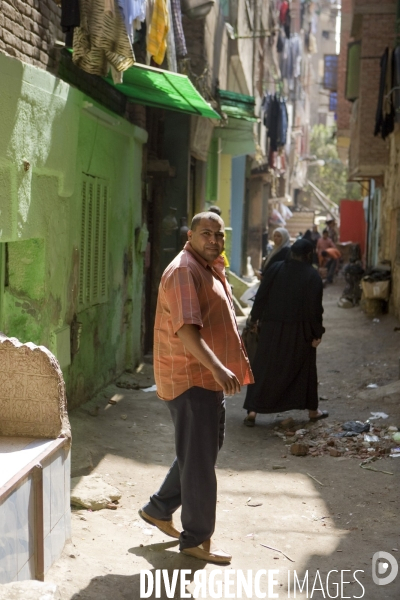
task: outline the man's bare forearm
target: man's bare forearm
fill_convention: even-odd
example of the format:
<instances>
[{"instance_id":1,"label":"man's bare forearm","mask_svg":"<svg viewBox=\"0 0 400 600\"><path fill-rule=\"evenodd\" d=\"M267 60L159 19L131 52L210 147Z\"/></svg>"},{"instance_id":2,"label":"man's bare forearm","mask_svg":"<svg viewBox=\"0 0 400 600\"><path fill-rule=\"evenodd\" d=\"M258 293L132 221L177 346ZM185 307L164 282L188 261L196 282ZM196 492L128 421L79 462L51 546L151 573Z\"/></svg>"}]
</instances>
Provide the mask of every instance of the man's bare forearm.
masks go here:
<instances>
[{"instance_id":1,"label":"man's bare forearm","mask_svg":"<svg viewBox=\"0 0 400 600\"><path fill-rule=\"evenodd\" d=\"M197 325L185 324L178 330L177 335L187 350L205 367L210 370L215 380L221 387L226 395L232 395L240 391L240 384L235 374L224 365L221 362L202 337Z\"/></svg>"},{"instance_id":2,"label":"man's bare forearm","mask_svg":"<svg viewBox=\"0 0 400 600\"><path fill-rule=\"evenodd\" d=\"M177 335L187 350L204 366L212 372L216 369L225 367L220 361L208 345L201 336L199 329L196 325L189 324L185 324L178 330Z\"/></svg>"}]
</instances>

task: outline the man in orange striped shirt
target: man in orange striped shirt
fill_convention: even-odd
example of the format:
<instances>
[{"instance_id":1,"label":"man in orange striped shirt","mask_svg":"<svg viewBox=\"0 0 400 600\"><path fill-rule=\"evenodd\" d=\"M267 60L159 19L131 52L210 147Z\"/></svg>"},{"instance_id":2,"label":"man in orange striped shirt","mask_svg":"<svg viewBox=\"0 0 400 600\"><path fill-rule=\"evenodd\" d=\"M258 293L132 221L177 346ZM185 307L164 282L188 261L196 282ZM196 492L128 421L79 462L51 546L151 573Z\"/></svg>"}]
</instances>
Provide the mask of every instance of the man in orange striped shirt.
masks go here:
<instances>
[{"instance_id":1,"label":"man in orange striped shirt","mask_svg":"<svg viewBox=\"0 0 400 600\"><path fill-rule=\"evenodd\" d=\"M217 491L215 469L216 458L223 442L225 427L225 406L224 395L232 395L240 391L240 386L253 382L252 374L238 329L230 289L225 279L224 264L221 254L224 248L224 223L216 213L206 212L194 216L188 235L188 241L182 251L165 270L160 283L154 333L154 369L158 396L167 402L175 427L176 458L161 487L139 513L141 517L172 537L179 537L181 552L210 562L229 563L232 557L225 552L214 548L211 539L215 527L216 497ZM176 530L172 521L172 514L182 505L182 533Z\"/></svg>"}]
</instances>

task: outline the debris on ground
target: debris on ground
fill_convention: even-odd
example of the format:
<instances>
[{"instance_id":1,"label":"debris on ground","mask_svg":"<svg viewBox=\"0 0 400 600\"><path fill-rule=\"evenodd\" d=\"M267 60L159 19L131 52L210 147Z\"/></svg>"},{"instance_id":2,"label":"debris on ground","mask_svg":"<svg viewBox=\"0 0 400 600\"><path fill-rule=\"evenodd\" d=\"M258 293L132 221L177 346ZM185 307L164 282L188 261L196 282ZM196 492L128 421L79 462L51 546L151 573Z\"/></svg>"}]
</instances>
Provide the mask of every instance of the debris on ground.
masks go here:
<instances>
[{"instance_id":1,"label":"debris on ground","mask_svg":"<svg viewBox=\"0 0 400 600\"><path fill-rule=\"evenodd\" d=\"M310 473L306 473L307 475L308 476L318 483L319 485L324 486L324 484L317 479L312 475Z\"/></svg>"},{"instance_id":2,"label":"debris on ground","mask_svg":"<svg viewBox=\"0 0 400 600\"><path fill-rule=\"evenodd\" d=\"M253 500L251 497L247 500L246 505L246 506L253 507L257 507L262 506L263 503L257 500Z\"/></svg>"},{"instance_id":3,"label":"debris on ground","mask_svg":"<svg viewBox=\"0 0 400 600\"><path fill-rule=\"evenodd\" d=\"M353 432L358 434L361 433L366 432L370 430L370 424L359 421L346 421L342 426L343 431L348 431Z\"/></svg>"},{"instance_id":4,"label":"debris on ground","mask_svg":"<svg viewBox=\"0 0 400 600\"><path fill-rule=\"evenodd\" d=\"M295 423L292 417L289 418L285 419L280 423L280 427L286 430L287 430L291 429L294 425Z\"/></svg>"},{"instance_id":5,"label":"debris on ground","mask_svg":"<svg viewBox=\"0 0 400 600\"><path fill-rule=\"evenodd\" d=\"M272 550L281 554L290 561L292 562L296 562L292 559L282 551L276 548L269 546L265 544L261 543L260 545L268 549Z\"/></svg>"},{"instance_id":6,"label":"debris on ground","mask_svg":"<svg viewBox=\"0 0 400 600\"><path fill-rule=\"evenodd\" d=\"M369 420L377 420L381 418L383 419L387 419L389 416L389 415L383 412L371 412L371 416L370 416Z\"/></svg>"},{"instance_id":7,"label":"debris on ground","mask_svg":"<svg viewBox=\"0 0 400 600\"><path fill-rule=\"evenodd\" d=\"M391 475L395 474L393 472L385 471L386 470L377 469L367 464L366 465L367 461L363 461L365 462L360 463L360 467L366 470L383 473L386 474Z\"/></svg>"},{"instance_id":8,"label":"debris on ground","mask_svg":"<svg viewBox=\"0 0 400 600\"><path fill-rule=\"evenodd\" d=\"M103 480L101 476L97 475L90 475L88 476L71 478L71 504L93 510L100 510L104 508L110 508L112 503L114 510L116 507L115 502L121 498L121 492L116 488L110 485Z\"/></svg>"},{"instance_id":9,"label":"debris on ground","mask_svg":"<svg viewBox=\"0 0 400 600\"><path fill-rule=\"evenodd\" d=\"M274 431L286 444L293 456L314 456L329 455L333 457L354 457L362 460L383 458L391 455L393 448L397 446L400 441L400 433L395 425L376 425L359 421L349 421L344 423L323 421L325 423L308 423L302 428L296 427L295 422L293 429L284 432Z\"/></svg>"},{"instance_id":10,"label":"debris on ground","mask_svg":"<svg viewBox=\"0 0 400 600\"><path fill-rule=\"evenodd\" d=\"M298 442L294 443L290 446L291 455L292 454L296 456L304 456L308 454L309 452L309 445L305 443Z\"/></svg>"}]
</instances>

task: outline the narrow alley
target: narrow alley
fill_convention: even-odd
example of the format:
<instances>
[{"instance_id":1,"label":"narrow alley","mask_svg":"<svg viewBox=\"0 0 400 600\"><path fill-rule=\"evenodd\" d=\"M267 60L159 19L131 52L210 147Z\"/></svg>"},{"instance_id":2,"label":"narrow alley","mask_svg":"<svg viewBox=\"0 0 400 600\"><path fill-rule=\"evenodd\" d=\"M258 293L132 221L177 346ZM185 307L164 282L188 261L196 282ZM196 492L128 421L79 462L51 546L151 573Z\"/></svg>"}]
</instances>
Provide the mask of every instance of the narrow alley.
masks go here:
<instances>
[{"instance_id":1,"label":"narrow alley","mask_svg":"<svg viewBox=\"0 0 400 600\"><path fill-rule=\"evenodd\" d=\"M327 331L318 352L321 407L330 411L328 420L310 425L300 411L276 415L262 415L254 429L243 427L243 393L227 400L227 437L218 461L218 494L216 540L234 556L230 567L220 567L222 574L214 579L222 579L224 570L277 570L273 598L297 598L356 597L371 600L398 600L398 583L378 587L371 579L372 555L379 551L387 551L397 558L400 547L398 522L400 461L387 457L366 464L377 471L360 468L360 457L320 455L292 456L279 426L283 419L294 417L296 430L310 426L310 432L335 429L335 425L350 420L367 420L373 412L385 412L390 417L373 422L379 428L400 424L400 409L397 397L380 400L362 400L359 396L371 383L381 387L399 379L400 334L397 320L389 315L380 316L379 321L370 320L359 308L345 310L337 307L341 282L324 290L324 321ZM162 480L174 457L173 429L166 406L152 393L112 385L88 403L70 413L73 435L72 476L93 474L119 489L122 495L116 510L91 511L74 507L72 515L72 542L66 546L62 558L56 562L45 579L58 584L62 600L131 600L142 597L183 598L179 580L175 594L167 596L163 584L160 595L140 595L140 570L167 569L171 578L174 569L190 569L186 589L193 593L195 571L202 570L211 573L217 567L180 554L177 543L139 519L137 511ZM121 381L126 386L135 381L152 386L151 368L146 364L141 374L125 375ZM300 582L308 576L308 592L288 592L288 571L292 587L294 571ZM342 570L343 587L338 589ZM108 404L110 397L116 404Z\"/></svg>"}]
</instances>

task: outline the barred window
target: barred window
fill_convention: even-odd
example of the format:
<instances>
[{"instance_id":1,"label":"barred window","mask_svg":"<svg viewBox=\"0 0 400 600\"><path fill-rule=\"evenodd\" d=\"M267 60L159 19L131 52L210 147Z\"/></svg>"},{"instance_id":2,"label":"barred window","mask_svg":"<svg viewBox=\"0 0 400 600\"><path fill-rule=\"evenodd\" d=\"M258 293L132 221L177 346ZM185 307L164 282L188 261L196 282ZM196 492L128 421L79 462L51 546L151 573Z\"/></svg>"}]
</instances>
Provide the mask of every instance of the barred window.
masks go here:
<instances>
[{"instance_id":1,"label":"barred window","mask_svg":"<svg viewBox=\"0 0 400 600\"><path fill-rule=\"evenodd\" d=\"M107 301L108 295L107 276L108 238L107 232L108 228L108 219L109 187L105 180L84 174L82 184L81 232L80 249L79 294L79 303L82 308L92 306Z\"/></svg>"}]
</instances>

